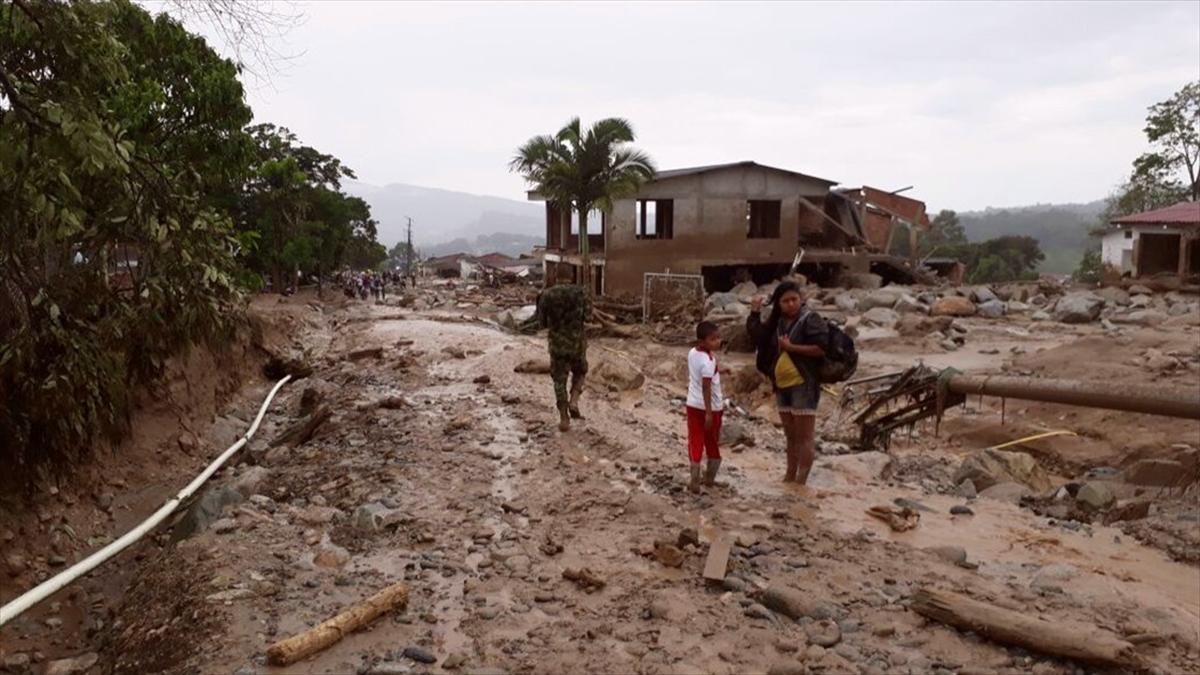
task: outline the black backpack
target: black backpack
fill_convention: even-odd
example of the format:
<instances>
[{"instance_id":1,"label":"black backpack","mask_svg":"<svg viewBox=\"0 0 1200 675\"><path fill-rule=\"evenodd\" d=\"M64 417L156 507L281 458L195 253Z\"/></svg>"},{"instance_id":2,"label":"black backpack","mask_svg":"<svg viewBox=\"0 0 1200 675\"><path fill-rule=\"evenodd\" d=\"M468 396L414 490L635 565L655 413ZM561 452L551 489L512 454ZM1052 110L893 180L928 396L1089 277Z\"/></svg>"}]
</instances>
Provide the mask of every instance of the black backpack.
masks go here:
<instances>
[{"instance_id":1,"label":"black backpack","mask_svg":"<svg viewBox=\"0 0 1200 675\"><path fill-rule=\"evenodd\" d=\"M824 348L826 354L819 369L818 378L823 383L834 383L846 381L852 377L856 371L858 360L858 356L854 340L848 335L837 324L827 321L828 337L827 343Z\"/></svg>"}]
</instances>

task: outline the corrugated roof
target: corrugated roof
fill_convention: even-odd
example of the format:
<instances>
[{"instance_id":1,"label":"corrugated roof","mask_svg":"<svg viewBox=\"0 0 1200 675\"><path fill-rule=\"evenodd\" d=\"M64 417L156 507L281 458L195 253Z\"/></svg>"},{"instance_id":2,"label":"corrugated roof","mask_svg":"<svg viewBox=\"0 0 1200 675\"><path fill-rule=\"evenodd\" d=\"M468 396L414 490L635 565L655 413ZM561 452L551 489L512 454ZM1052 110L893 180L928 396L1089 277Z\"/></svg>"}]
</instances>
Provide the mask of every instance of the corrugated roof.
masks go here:
<instances>
[{"instance_id":1,"label":"corrugated roof","mask_svg":"<svg viewBox=\"0 0 1200 675\"><path fill-rule=\"evenodd\" d=\"M833 185L837 185L838 181L823 178L798 172L760 164L752 161L737 162L702 166L674 169L656 172L655 180L660 180L709 172L727 169L745 167L754 167L783 173Z\"/></svg>"},{"instance_id":2,"label":"corrugated roof","mask_svg":"<svg viewBox=\"0 0 1200 675\"><path fill-rule=\"evenodd\" d=\"M1193 202L1185 201L1163 208L1113 219L1111 224L1124 225L1144 224L1183 225L1200 226L1200 202Z\"/></svg>"}]
</instances>

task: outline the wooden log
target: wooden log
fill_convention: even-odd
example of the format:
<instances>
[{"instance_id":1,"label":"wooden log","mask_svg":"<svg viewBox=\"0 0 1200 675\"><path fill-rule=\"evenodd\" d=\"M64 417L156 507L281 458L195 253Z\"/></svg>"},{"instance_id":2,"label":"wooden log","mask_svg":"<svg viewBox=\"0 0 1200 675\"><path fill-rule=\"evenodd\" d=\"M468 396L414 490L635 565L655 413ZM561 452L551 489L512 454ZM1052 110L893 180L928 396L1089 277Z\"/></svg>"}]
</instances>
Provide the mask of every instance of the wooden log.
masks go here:
<instances>
[{"instance_id":1,"label":"wooden log","mask_svg":"<svg viewBox=\"0 0 1200 675\"><path fill-rule=\"evenodd\" d=\"M331 412L328 406L322 405L304 420L288 428L270 443L270 447L276 447L286 444L291 447L296 447L310 440L321 425L331 417Z\"/></svg>"},{"instance_id":2,"label":"wooden log","mask_svg":"<svg viewBox=\"0 0 1200 675\"><path fill-rule=\"evenodd\" d=\"M331 646L350 633L366 625L384 613L406 606L408 598L408 587L401 582L387 587L374 595L349 607L337 615L313 628L273 644L267 650L268 661L274 666L287 666Z\"/></svg>"},{"instance_id":3,"label":"wooden log","mask_svg":"<svg viewBox=\"0 0 1200 675\"><path fill-rule=\"evenodd\" d=\"M382 355L382 347L373 347L352 351L347 354L347 358L351 361L356 361L368 358L380 358Z\"/></svg>"},{"instance_id":4,"label":"wooden log","mask_svg":"<svg viewBox=\"0 0 1200 675\"><path fill-rule=\"evenodd\" d=\"M910 609L926 617L965 630L973 631L998 643L1013 645L1041 653L1087 663L1109 666L1136 666L1138 661L1134 645L1099 627L1089 624L1063 620L1047 621L1027 614L1005 609L955 593L930 589L921 589L911 598Z\"/></svg>"},{"instance_id":5,"label":"wooden log","mask_svg":"<svg viewBox=\"0 0 1200 675\"><path fill-rule=\"evenodd\" d=\"M713 581L722 581L726 577L728 560L730 555L733 542L733 537L723 534L711 542L702 575L705 579Z\"/></svg>"}]
</instances>

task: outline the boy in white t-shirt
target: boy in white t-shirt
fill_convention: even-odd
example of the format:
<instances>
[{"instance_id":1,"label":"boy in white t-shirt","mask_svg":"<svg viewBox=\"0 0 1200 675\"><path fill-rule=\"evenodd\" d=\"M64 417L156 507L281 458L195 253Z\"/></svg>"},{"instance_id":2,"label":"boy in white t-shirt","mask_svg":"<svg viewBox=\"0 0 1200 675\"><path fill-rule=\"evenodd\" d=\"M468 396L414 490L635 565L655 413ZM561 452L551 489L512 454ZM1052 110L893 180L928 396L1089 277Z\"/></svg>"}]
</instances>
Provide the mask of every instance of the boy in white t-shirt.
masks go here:
<instances>
[{"instance_id":1,"label":"boy in white t-shirt","mask_svg":"<svg viewBox=\"0 0 1200 675\"><path fill-rule=\"evenodd\" d=\"M690 477L689 490L697 494L701 489L701 455L707 453L707 465L703 483L711 487L714 483L721 461L718 445L720 433L723 405L720 381L720 372L715 353L721 347L721 338L717 324L705 320L696 327L697 345L688 352L689 383L686 404Z\"/></svg>"}]
</instances>

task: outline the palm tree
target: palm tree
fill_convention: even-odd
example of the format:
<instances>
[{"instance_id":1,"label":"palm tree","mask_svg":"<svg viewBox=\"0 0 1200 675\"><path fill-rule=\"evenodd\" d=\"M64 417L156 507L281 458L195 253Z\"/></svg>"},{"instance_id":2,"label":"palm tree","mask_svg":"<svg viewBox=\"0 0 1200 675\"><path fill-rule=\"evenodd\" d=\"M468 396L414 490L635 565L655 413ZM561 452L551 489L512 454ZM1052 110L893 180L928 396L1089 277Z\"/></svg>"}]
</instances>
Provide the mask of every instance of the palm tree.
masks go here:
<instances>
[{"instance_id":1,"label":"palm tree","mask_svg":"<svg viewBox=\"0 0 1200 675\"><path fill-rule=\"evenodd\" d=\"M653 162L647 154L628 145L636 139L632 127L626 119L609 118L596 121L585 132L576 116L554 135L535 136L520 147L509 165L511 170L524 176L537 192L544 196L552 208L577 211L579 219L579 248L583 269L582 282L590 296L592 290L587 217L593 207L606 212L611 210L613 200L634 195L641 185L654 177L656 171ZM564 224L563 237L564 244L569 230L569 220Z\"/></svg>"}]
</instances>

